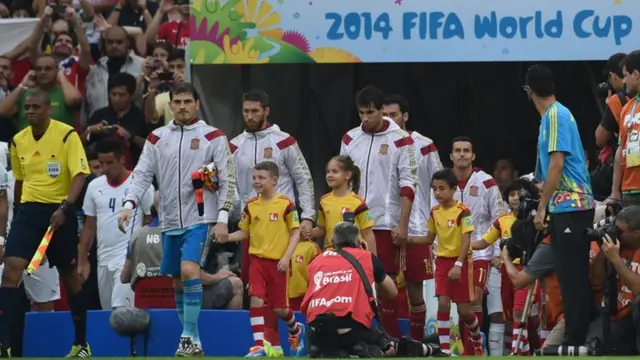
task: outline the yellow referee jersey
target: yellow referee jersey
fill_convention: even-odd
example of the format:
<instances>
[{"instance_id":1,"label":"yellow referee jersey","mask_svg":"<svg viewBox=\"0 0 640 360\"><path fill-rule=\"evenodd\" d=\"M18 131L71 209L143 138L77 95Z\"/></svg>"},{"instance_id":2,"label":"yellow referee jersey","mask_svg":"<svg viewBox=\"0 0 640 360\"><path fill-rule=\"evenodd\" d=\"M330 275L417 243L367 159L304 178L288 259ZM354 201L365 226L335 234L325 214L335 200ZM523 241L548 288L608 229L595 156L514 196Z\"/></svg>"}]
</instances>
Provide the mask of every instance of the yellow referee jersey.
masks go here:
<instances>
[{"instance_id":1,"label":"yellow referee jersey","mask_svg":"<svg viewBox=\"0 0 640 360\"><path fill-rule=\"evenodd\" d=\"M39 140L35 140L30 126L24 129L14 136L10 149L13 174L16 181L22 181L21 203L32 202L51 204L59 204L67 198L72 179L79 174L89 175L89 168L84 149L78 135L72 127L52 119L46 131Z\"/></svg>"}]
</instances>

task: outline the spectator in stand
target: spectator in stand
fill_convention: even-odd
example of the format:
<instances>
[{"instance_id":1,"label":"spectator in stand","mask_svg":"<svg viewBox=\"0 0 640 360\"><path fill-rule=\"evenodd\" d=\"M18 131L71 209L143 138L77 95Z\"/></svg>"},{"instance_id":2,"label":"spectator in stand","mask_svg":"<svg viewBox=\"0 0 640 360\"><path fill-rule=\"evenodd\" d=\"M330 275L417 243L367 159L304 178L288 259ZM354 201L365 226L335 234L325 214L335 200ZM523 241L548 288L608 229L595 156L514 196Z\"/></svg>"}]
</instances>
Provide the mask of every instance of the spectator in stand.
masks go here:
<instances>
[{"instance_id":1,"label":"spectator in stand","mask_svg":"<svg viewBox=\"0 0 640 360\"><path fill-rule=\"evenodd\" d=\"M110 15L107 20L109 24L124 27L139 27L143 32L151 24L153 15L156 11L158 6L154 1L138 0L133 0L129 1L125 0L117 0Z\"/></svg>"},{"instance_id":2,"label":"spectator in stand","mask_svg":"<svg viewBox=\"0 0 640 360\"><path fill-rule=\"evenodd\" d=\"M73 30L74 34L64 32L54 35L51 56L57 61L60 68L65 70L65 75L68 81L78 89L82 93L85 87L85 81L91 66L91 51L89 41L86 35L80 18L75 12L74 8L69 6L63 15L70 25ZM53 7L47 6L38 24L34 29L30 39L30 59L34 63L43 52L40 48L41 40L45 34L46 24L51 21L53 15ZM76 41L79 48L78 53L78 57L74 55L76 48Z\"/></svg>"},{"instance_id":3,"label":"spectator in stand","mask_svg":"<svg viewBox=\"0 0 640 360\"><path fill-rule=\"evenodd\" d=\"M136 77L141 75L144 59L134 54L131 49L130 41L124 28L120 26L114 26L104 31L102 40L106 51L106 56L102 57L91 70L87 78L87 85L83 104L82 117L84 123L92 116L94 112L109 105L108 86L108 80L109 76L122 72L126 72Z\"/></svg>"},{"instance_id":4,"label":"spectator in stand","mask_svg":"<svg viewBox=\"0 0 640 360\"><path fill-rule=\"evenodd\" d=\"M132 49L134 53L140 56L144 56L146 53L147 46L144 35L144 31L140 27L132 26L123 26L126 32L131 44ZM98 15L94 18L93 23L97 32L102 33L113 26L101 15Z\"/></svg>"},{"instance_id":5,"label":"spectator in stand","mask_svg":"<svg viewBox=\"0 0 640 360\"><path fill-rule=\"evenodd\" d=\"M15 88L12 84L12 71L11 60L0 55L0 102ZM12 117L0 117L0 142L10 142L13 136L16 132L15 125Z\"/></svg>"},{"instance_id":6,"label":"spectator in stand","mask_svg":"<svg viewBox=\"0 0 640 360\"><path fill-rule=\"evenodd\" d=\"M13 71L13 83L16 84L20 82L23 78L32 68L32 63L29 54L29 50L30 36L12 50L4 55L12 61ZM53 23L48 23L46 27L47 29L47 36L42 37L41 48L46 55L48 47L49 34L69 33L69 27L65 20L61 20Z\"/></svg>"},{"instance_id":7,"label":"spectator in stand","mask_svg":"<svg viewBox=\"0 0 640 360\"><path fill-rule=\"evenodd\" d=\"M146 121L151 124L166 124L174 118L170 105L170 91L161 92L161 89L167 89L176 84L185 83L184 75L186 66L185 59L185 53L181 50L176 50L167 58L167 67L158 68L154 69L149 78L148 92L145 98L144 105Z\"/></svg>"},{"instance_id":8,"label":"spectator in stand","mask_svg":"<svg viewBox=\"0 0 640 360\"><path fill-rule=\"evenodd\" d=\"M15 1L11 3L10 9L12 18L30 18L34 16L31 6L31 2L25 1Z\"/></svg>"},{"instance_id":9,"label":"spectator in stand","mask_svg":"<svg viewBox=\"0 0 640 360\"><path fill-rule=\"evenodd\" d=\"M170 43L162 41L158 41L153 44L150 48L149 52L150 56L153 60L160 60L164 62L167 62L170 55L173 53L174 49ZM152 73L150 72L146 75L148 76ZM152 68L150 65L149 69L151 70Z\"/></svg>"},{"instance_id":10,"label":"spectator in stand","mask_svg":"<svg viewBox=\"0 0 640 360\"><path fill-rule=\"evenodd\" d=\"M76 121L75 114L75 109L82 99L82 94L67 80L64 70L58 68L56 61L51 55L41 55L37 60L35 64L35 71L30 71L25 77L20 85L6 97L0 104L0 115L5 117L18 116L17 129L22 130L28 126L26 115L27 107L24 100L37 89L46 93L51 100L51 118L64 123L75 128Z\"/></svg>"},{"instance_id":11,"label":"spectator in stand","mask_svg":"<svg viewBox=\"0 0 640 360\"><path fill-rule=\"evenodd\" d=\"M164 41L169 43L175 48L185 50L190 38L189 30L190 30L189 22L190 10L188 3L182 2L178 5L175 0L161 0L159 10L155 15L152 22L148 27L145 33L145 36L148 43L153 43L157 41ZM169 21L162 23L166 14Z\"/></svg>"},{"instance_id":12,"label":"spectator in stand","mask_svg":"<svg viewBox=\"0 0 640 360\"><path fill-rule=\"evenodd\" d=\"M88 126L83 134L82 139L85 144L94 144L108 137L115 138L122 143L125 159L125 167L130 170L136 164L144 145L147 134L142 111L132 102L136 88L136 79L128 73L118 73L109 77L108 86L109 106L97 110L88 121Z\"/></svg>"}]
</instances>

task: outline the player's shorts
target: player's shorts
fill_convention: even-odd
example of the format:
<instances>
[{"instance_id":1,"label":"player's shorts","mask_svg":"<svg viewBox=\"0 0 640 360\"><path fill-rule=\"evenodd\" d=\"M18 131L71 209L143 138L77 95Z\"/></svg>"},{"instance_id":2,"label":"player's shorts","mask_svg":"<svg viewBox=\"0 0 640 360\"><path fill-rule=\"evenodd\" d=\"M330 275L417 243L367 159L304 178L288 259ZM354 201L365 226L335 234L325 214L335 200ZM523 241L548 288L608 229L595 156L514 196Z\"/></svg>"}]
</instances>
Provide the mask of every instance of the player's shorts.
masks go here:
<instances>
[{"instance_id":1,"label":"player's shorts","mask_svg":"<svg viewBox=\"0 0 640 360\"><path fill-rule=\"evenodd\" d=\"M501 271L492 266L491 267L489 277L487 284L488 295L487 296L487 314L501 313L503 312L501 290L501 286L502 278Z\"/></svg>"},{"instance_id":2,"label":"player's shorts","mask_svg":"<svg viewBox=\"0 0 640 360\"><path fill-rule=\"evenodd\" d=\"M105 310L107 310L124 307L133 307L135 296L130 284L123 284L120 279L124 263L119 264L114 264L98 265L97 271L98 289L101 306Z\"/></svg>"},{"instance_id":3,"label":"player's shorts","mask_svg":"<svg viewBox=\"0 0 640 360\"><path fill-rule=\"evenodd\" d=\"M285 272L278 271L277 266L279 260L266 259L251 255L250 264L249 283L248 290L249 296L254 296L259 298L266 302L271 309L289 308L288 295L288 289L289 271Z\"/></svg>"},{"instance_id":4,"label":"player's shorts","mask_svg":"<svg viewBox=\"0 0 640 360\"><path fill-rule=\"evenodd\" d=\"M32 302L41 304L55 301L60 299L61 296L59 278L59 273L55 267L51 268L46 263L30 276L23 273L23 282L25 287L25 291L28 297ZM4 266L0 264L0 285L1 283L1 278Z\"/></svg>"},{"instance_id":5,"label":"player's shorts","mask_svg":"<svg viewBox=\"0 0 640 360\"><path fill-rule=\"evenodd\" d=\"M474 287L482 289L485 292L491 266L491 260L479 260L473 260L473 281Z\"/></svg>"},{"instance_id":6,"label":"player's shorts","mask_svg":"<svg viewBox=\"0 0 640 360\"><path fill-rule=\"evenodd\" d=\"M208 228L208 224L199 224L188 228L177 234L172 234L170 231L162 233L162 243L163 255L161 263L161 274L177 277L181 277L181 263L184 261L190 261L200 265L202 260L202 253L207 240Z\"/></svg>"},{"instance_id":7,"label":"player's shorts","mask_svg":"<svg viewBox=\"0 0 640 360\"><path fill-rule=\"evenodd\" d=\"M459 280L455 281L449 280L448 275L449 271L453 268L457 259L455 258L449 258L437 257L435 261L435 297L444 296L449 297L453 302L458 304L463 303L469 303L475 300L475 291L471 277L473 273L473 262L470 256L465 262L464 260Z\"/></svg>"},{"instance_id":8,"label":"player's shorts","mask_svg":"<svg viewBox=\"0 0 640 360\"><path fill-rule=\"evenodd\" d=\"M18 205L18 210L13 218L10 231L5 246L5 257L17 257L30 261L36 252L38 247L50 224L51 217L55 211L59 209L60 204L46 204L29 202ZM68 215L64 224L55 230L46 252L47 262L59 269L75 269L78 255L77 220L75 216Z\"/></svg>"},{"instance_id":9,"label":"player's shorts","mask_svg":"<svg viewBox=\"0 0 640 360\"><path fill-rule=\"evenodd\" d=\"M431 245L413 245L407 246L404 252L401 247L394 245L390 230L373 230L376 241L377 255L381 262L386 273L391 274L397 274L399 271L399 264L402 262L400 257L404 257L404 261L406 268L403 275L407 283L414 283L432 279L434 278L433 271L433 262L431 254Z\"/></svg>"},{"instance_id":10,"label":"player's shorts","mask_svg":"<svg viewBox=\"0 0 640 360\"><path fill-rule=\"evenodd\" d=\"M504 317L506 321L512 321L514 313L516 311L520 312L524 311L529 289L529 286L521 289L516 289L506 273L503 266L502 277L501 290L503 310ZM540 300L540 290L536 287L532 304L539 304ZM532 307L532 311L529 315L533 316L537 315L537 305L534 312ZM516 265L519 271L522 271L522 265Z\"/></svg>"},{"instance_id":11,"label":"player's shorts","mask_svg":"<svg viewBox=\"0 0 640 360\"><path fill-rule=\"evenodd\" d=\"M233 284L229 278L225 278L212 285L203 285L203 292L202 309L225 309L228 303L230 302L234 295L233 290Z\"/></svg>"},{"instance_id":12,"label":"player's shorts","mask_svg":"<svg viewBox=\"0 0 640 360\"><path fill-rule=\"evenodd\" d=\"M291 298L290 297L289 302L291 310L296 311L300 311L302 303L304 297L302 295L301 297Z\"/></svg>"}]
</instances>

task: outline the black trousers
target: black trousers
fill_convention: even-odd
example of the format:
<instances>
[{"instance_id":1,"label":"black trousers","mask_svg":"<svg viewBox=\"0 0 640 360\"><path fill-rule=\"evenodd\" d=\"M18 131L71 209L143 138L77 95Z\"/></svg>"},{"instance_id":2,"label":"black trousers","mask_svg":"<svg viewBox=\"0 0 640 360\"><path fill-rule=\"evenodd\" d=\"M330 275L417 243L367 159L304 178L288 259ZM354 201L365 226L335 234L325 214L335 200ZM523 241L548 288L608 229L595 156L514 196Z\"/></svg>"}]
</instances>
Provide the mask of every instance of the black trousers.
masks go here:
<instances>
[{"instance_id":1,"label":"black trousers","mask_svg":"<svg viewBox=\"0 0 640 360\"><path fill-rule=\"evenodd\" d=\"M556 260L556 272L559 282L564 305L564 314L566 325L565 340L564 345L584 346L590 322L597 314L596 308L591 291L589 280L589 264L590 240L586 235L586 228L593 228L594 210L588 210L563 213L550 213L549 229L552 241L552 247Z\"/></svg>"}]
</instances>

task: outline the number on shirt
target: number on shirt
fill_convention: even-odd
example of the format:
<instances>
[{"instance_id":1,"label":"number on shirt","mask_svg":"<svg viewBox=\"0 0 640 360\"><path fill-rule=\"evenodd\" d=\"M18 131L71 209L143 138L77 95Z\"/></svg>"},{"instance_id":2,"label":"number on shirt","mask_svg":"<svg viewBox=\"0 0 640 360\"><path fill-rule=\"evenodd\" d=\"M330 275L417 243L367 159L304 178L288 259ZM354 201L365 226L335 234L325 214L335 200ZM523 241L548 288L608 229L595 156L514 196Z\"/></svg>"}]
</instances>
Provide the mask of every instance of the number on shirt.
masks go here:
<instances>
[{"instance_id":1,"label":"number on shirt","mask_svg":"<svg viewBox=\"0 0 640 360\"><path fill-rule=\"evenodd\" d=\"M112 211L112 213L115 212L116 199L114 198L110 198L109 203L109 207Z\"/></svg>"},{"instance_id":2,"label":"number on shirt","mask_svg":"<svg viewBox=\"0 0 640 360\"><path fill-rule=\"evenodd\" d=\"M481 267L480 269L479 267L479 278L478 282L481 284L485 282L484 281L486 277L487 270L486 269Z\"/></svg>"}]
</instances>

